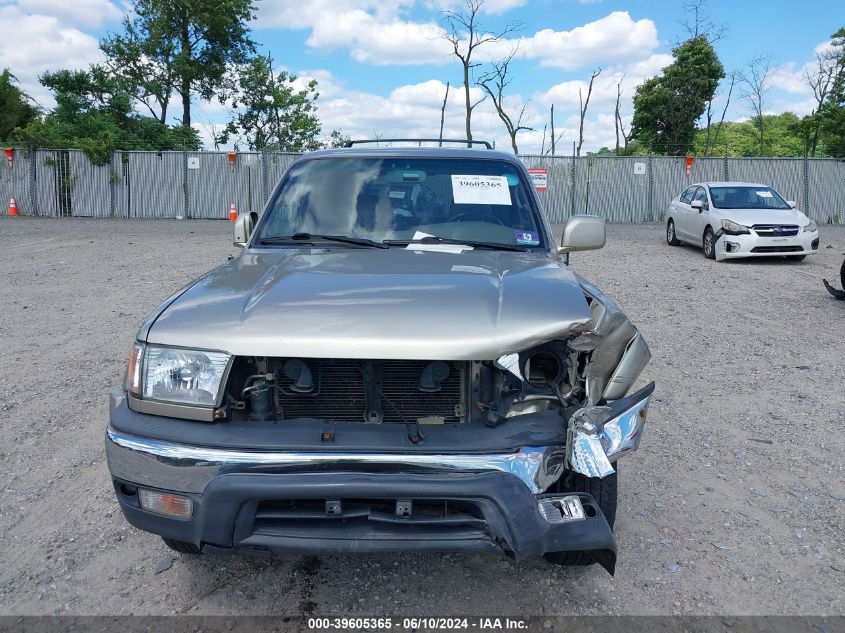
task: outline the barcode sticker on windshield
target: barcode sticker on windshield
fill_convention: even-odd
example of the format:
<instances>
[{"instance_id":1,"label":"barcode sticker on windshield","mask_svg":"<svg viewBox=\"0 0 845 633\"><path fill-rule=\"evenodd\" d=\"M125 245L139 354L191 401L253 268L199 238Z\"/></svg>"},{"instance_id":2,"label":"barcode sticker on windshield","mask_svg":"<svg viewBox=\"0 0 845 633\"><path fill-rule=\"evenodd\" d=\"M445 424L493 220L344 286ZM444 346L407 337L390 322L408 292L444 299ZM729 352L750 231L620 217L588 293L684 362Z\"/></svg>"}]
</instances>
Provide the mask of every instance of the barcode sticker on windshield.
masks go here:
<instances>
[{"instance_id":1,"label":"barcode sticker on windshield","mask_svg":"<svg viewBox=\"0 0 845 633\"><path fill-rule=\"evenodd\" d=\"M454 204L483 204L512 205L511 198L506 176L463 175L451 175Z\"/></svg>"},{"instance_id":2,"label":"barcode sticker on windshield","mask_svg":"<svg viewBox=\"0 0 845 633\"><path fill-rule=\"evenodd\" d=\"M771 192L767 191L756 191L757 196L765 198L771 198L773 197Z\"/></svg>"}]
</instances>

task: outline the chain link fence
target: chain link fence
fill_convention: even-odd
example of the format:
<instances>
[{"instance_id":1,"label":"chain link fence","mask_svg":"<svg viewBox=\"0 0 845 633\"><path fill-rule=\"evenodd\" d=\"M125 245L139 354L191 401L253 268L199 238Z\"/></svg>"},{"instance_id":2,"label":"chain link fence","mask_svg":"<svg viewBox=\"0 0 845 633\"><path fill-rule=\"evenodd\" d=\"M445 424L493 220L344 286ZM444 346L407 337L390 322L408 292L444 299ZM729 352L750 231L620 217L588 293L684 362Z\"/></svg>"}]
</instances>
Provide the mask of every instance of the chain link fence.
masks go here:
<instances>
[{"instance_id":1,"label":"chain link fence","mask_svg":"<svg viewBox=\"0 0 845 633\"><path fill-rule=\"evenodd\" d=\"M283 173L298 155L278 152L115 152L107 165L93 165L80 150L15 150L11 166L0 164L0 214L8 213L8 200L14 195L19 213L25 216L64 217L206 219L227 219L232 202L239 212L260 211ZM686 157L546 156L525 155L520 157L528 168L546 169L547 188L537 193L550 221L561 222L574 213L591 213L614 223L662 222L669 202L691 183L711 181L748 181L771 185L818 223L845 224L845 160L807 158L696 158L687 177Z\"/></svg>"}]
</instances>

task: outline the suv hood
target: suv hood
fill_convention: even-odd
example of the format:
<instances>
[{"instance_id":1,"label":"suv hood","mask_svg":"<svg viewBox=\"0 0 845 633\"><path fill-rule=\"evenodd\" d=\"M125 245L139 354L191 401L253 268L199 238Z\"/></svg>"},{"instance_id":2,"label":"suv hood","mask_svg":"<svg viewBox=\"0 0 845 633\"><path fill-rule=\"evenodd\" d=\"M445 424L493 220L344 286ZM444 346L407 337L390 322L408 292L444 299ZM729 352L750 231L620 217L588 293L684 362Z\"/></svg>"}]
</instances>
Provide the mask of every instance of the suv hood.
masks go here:
<instances>
[{"instance_id":1,"label":"suv hood","mask_svg":"<svg viewBox=\"0 0 845 633\"><path fill-rule=\"evenodd\" d=\"M151 343L226 351L234 355L377 359L485 360L532 347L589 322L592 317L580 284L567 266L543 253L471 250L459 254L394 247L390 249L280 249L245 251L241 256L201 277L161 311L145 334L143 326L139 337Z\"/></svg>"}]
</instances>

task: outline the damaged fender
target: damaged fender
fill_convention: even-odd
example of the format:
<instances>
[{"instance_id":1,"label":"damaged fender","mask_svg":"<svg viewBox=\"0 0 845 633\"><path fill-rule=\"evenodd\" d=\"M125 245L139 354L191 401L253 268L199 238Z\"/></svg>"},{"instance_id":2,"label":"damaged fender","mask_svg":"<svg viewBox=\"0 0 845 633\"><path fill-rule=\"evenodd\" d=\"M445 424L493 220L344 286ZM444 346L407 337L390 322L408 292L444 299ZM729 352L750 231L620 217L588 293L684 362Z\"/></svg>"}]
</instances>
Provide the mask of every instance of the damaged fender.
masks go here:
<instances>
[{"instance_id":1,"label":"damaged fender","mask_svg":"<svg viewBox=\"0 0 845 633\"><path fill-rule=\"evenodd\" d=\"M650 397L656 385L651 383L631 396L624 397L652 356L644 339L614 302L593 285L577 276L589 302L592 318L589 327L569 344L572 349L587 355L584 377L586 396L586 404L570 415L568 421L566 466L572 470L590 477L605 477L615 471L611 464L621 456L638 448L647 413Z\"/></svg>"}]
</instances>

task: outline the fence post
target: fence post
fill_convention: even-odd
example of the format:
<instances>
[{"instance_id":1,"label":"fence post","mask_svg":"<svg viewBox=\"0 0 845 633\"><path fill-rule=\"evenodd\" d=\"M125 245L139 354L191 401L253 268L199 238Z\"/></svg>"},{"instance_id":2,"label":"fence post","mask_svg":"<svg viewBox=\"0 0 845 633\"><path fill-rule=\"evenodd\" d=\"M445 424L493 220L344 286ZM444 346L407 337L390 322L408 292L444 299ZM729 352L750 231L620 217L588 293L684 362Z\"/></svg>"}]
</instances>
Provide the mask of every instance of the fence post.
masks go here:
<instances>
[{"instance_id":1,"label":"fence post","mask_svg":"<svg viewBox=\"0 0 845 633\"><path fill-rule=\"evenodd\" d=\"M262 208L266 204L269 197L269 193L268 189L269 185L269 167L268 163L269 157L269 153L263 150L260 155L261 156L262 172L262 189L263 201Z\"/></svg>"},{"instance_id":2,"label":"fence post","mask_svg":"<svg viewBox=\"0 0 845 633\"><path fill-rule=\"evenodd\" d=\"M188 175L188 151L183 151L183 184L184 206L184 219L190 219L191 217L189 209L189 198Z\"/></svg>"},{"instance_id":3,"label":"fence post","mask_svg":"<svg viewBox=\"0 0 845 633\"><path fill-rule=\"evenodd\" d=\"M730 179L729 170L728 151L726 146L723 165L724 169L724 181L729 183Z\"/></svg>"},{"instance_id":4,"label":"fence post","mask_svg":"<svg viewBox=\"0 0 845 633\"><path fill-rule=\"evenodd\" d=\"M576 197L575 193L576 181L576 144L573 140L571 177L570 206L570 212L569 217L572 217L575 213L575 205Z\"/></svg>"},{"instance_id":5,"label":"fence post","mask_svg":"<svg viewBox=\"0 0 845 633\"><path fill-rule=\"evenodd\" d=\"M117 183L116 179L117 175L116 165L119 164L117 150L111 154L111 165L110 163L111 172L109 176L110 202L110 215L112 218L116 217L116 189Z\"/></svg>"},{"instance_id":6,"label":"fence post","mask_svg":"<svg viewBox=\"0 0 845 633\"><path fill-rule=\"evenodd\" d=\"M37 209L37 184L36 182L37 150L33 149L29 149L29 197L31 214L34 216L40 215Z\"/></svg>"},{"instance_id":7,"label":"fence post","mask_svg":"<svg viewBox=\"0 0 845 633\"><path fill-rule=\"evenodd\" d=\"M652 155L650 151L647 157L647 207L649 220L653 220L653 210L654 206L653 203L654 187L653 164Z\"/></svg>"},{"instance_id":8,"label":"fence post","mask_svg":"<svg viewBox=\"0 0 845 633\"><path fill-rule=\"evenodd\" d=\"M802 206L801 210L806 214L810 216L809 199L809 160L806 148L806 139L805 141L805 149L803 159L803 168L802 173L803 177Z\"/></svg>"}]
</instances>

